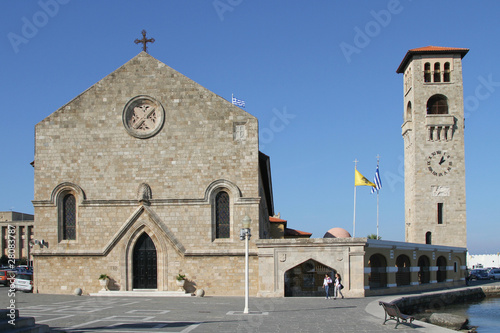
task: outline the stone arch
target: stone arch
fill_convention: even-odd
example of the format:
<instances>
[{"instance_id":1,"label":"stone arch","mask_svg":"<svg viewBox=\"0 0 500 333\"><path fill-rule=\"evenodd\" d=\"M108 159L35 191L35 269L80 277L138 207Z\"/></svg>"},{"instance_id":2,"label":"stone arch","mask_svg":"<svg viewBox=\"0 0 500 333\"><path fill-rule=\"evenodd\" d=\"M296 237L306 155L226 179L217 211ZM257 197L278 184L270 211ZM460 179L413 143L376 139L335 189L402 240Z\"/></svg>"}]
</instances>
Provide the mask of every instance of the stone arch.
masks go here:
<instances>
[{"instance_id":1,"label":"stone arch","mask_svg":"<svg viewBox=\"0 0 500 333\"><path fill-rule=\"evenodd\" d=\"M437 271L436 278L437 282L445 282L447 277L447 261L445 257L443 256L439 256L436 261Z\"/></svg>"},{"instance_id":2,"label":"stone arch","mask_svg":"<svg viewBox=\"0 0 500 333\"><path fill-rule=\"evenodd\" d=\"M309 259L286 269L284 273L284 293L285 297L302 296L323 296L325 292L322 287L325 274L329 274L333 281L334 280L334 276L337 270L313 259Z\"/></svg>"},{"instance_id":3,"label":"stone arch","mask_svg":"<svg viewBox=\"0 0 500 333\"><path fill-rule=\"evenodd\" d=\"M169 241L163 234L161 230L151 223L150 223L145 219L139 219L128 231L124 236L127 241L125 251L125 263L124 263L126 279L125 285L126 290L133 290L133 263L134 249L140 237L145 233L150 237L156 249L157 255L157 289L160 291L168 290L167 278L168 274L167 255L167 245Z\"/></svg>"},{"instance_id":4,"label":"stone arch","mask_svg":"<svg viewBox=\"0 0 500 333\"><path fill-rule=\"evenodd\" d=\"M431 64L428 62L424 64L424 82L431 82Z\"/></svg>"},{"instance_id":5,"label":"stone arch","mask_svg":"<svg viewBox=\"0 0 500 333\"><path fill-rule=\"evenodd\" d=\"M81 187L71 182L64 182L59 184L53 189L53 190L51 194L51 199L50 199L54 205L57 205L58 201L65 194L69 192L73 192L77 201L78 204L82 204L85 199L86 201L86 197L85 193Z\"/></svg>"},{"instance_id":6,"label":"stone arch","mask_svg":"<svg viewBox=\"0 0 500 333\"><path fill-rule=\"evenodd\" d=\"M370 289L382 288L387 286L387 261L384 255L380 254L381 253L377 253L370 256L368 263L369 268L370 266L370 272L368 277Z\"/></svg>"},{"instance_id":7,"label":"stone arch","mask_svg":"<svg viewBox=\"0 0 500 333\"><path fill-rule=\"evenodd\" d=\"M445 95L439 94L435 94L428 99L427 104L427 114L429 115L444 114L448 114L448 99Z\"/></svg>"},{"instance_id":8,"label":"stone arch","mask_svg":"<svg viewBox=\"0 0 500 333\"><path fill-rule=\"evenodd\" d=\"M429 283L430 281L430 262L429 258L425 255L421 255L418 260L419 271L418 273L419 283L422 284Z\"/></svg>"},{"instance_id":9,"label":"stone arch","mask_svg":"<svg viewBox=\"0 0 500 333\"><path fill-rule=\"evenodd\" d=\"M405 121L412 121L412 105L411 101L408 101L405 114Z\"/></svg>"},{"instance_id":10,"label":"stone arch","mask_svg":"<svg viewBox=\"0 0 500 333\"><path fill-rule=\"evenodd\" d=\"M157 277L157 272L158 268L157 263L157 252L153 241L147 232L143 232L136 241L133 250L132 270L133 274L132 279L132 284L134 289L156 289L158 284Z\"/></svg>"},{"instance_id":11,"label":"stone arch","mask_svg":"<svg viewBox=\"0 0 500 333\"><path fill-rule=\"evenodd\" d=\"M232 182L228 180L223 179L219 179L214 181L206 187L205 193L204 200L208 202L222 189L226 189L229 193L232 200L235 201L242 197L241 191L237 185Z\"/></svg>"},{"instance_id":12,"label":"stone arch","mask_svg":"<svg viewBox=\"0 0 500 333\"><path fill-rule=\"evenodd\" d=\"M220 179L211 183L207 188L205 192L205 200L211 204L211 235L212 241L219 240L228 240L232 239L232 235L234 232L234 204L239 201L242 195L240 190L237 185L228 180ZM217 216L218 210L217 201L218 195L223 192L227 193L229 202L227 203L229 210L229 223L223 227L230 230L224 231L224 237L219 237L219 234L217 230L217 223L218 219Z\"/></svg>"},{"instance_id":13,"label":"stone arch","mask_svg":"<svg viewBox=\"0 0 500 333\"><path fill-rule=\"evenodd\" d=\"M427 233L426 231L425 238L425 244L432 244L432 234L429 230Z\"/></svg>"},{"instance_id":14,"label":"stone arch","mask_svg":"<svg viewBox=\"0 0 500 333\"><path fill-rule=\"evenodd\" d=\"M441 67L439 62L435 62L437 63L434 63L434 82L441 82Z\"/></svg>"},{"instance_id":15,"label":"stone arch","mask_svg":"<svg viewBox=\"0 0 500 333\"><path fill-rule=\"evenodd\" d=\"M450 73L451 75L450 67L450 63L448 62L447 61L444 65L443 82L450 82Z\"/></svg>"},{"instance_id":16,"label":"stone arch","mask_svg":"<svg viewBox=\"0 0 500 333\"><path fill-rule=\"evenodd\" d=\"M410 285L411 281L410 265L411 267L410 259L407 255L401 254L403 255L399 255L396 259L396 265L397 269L396 276L396 282L397 286L401 286Z\"/></svg>"},{"instance_id":17,"label":"stone arch","mask_svg":"<svg viewBox=\"0 0 500 333\"><path fill-rule=\"evenodd\" d=\"M453 264L455 279L460 279L460 277L464 277L464 274L462 268L462 261L460 257L455 255L453 258L454 259Z\"/></svg>"},{"instance_id":18,"label":"stone arch","mask_svg":"<svg viewBox=\"0 0 500 333\"><path fill-rule=\"evenodd\" d=\"M79 205L81 205L85 199L85 194L81 187L71 182L64 182L56 186L51 193L51 201L56 206L58 223L57 227L58 229L58 242L65 241L77 241L79 225L78 226ZM71 206L72 213L68 215L67 210L69 206ZM69 224L68 217L71 214L71 221ZM71 200L71 205L66 205Z\"/></svg>"}]
</instances>

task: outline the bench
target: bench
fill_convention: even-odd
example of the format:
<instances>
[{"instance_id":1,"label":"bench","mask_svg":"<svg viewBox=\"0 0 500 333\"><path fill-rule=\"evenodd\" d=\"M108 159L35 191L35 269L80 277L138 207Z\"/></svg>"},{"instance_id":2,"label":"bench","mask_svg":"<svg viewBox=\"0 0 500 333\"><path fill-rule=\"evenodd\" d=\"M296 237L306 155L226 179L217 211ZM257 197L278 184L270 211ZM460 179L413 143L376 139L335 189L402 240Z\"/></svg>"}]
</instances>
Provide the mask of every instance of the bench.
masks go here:
<instances>
[{"instance_id":1,"label":"bench","mask_svg":"<svg viewBox=\"0 0 500 333\"><path fill-rule=\"evenodd\" d=\"M380 301L379 304L383 306L385 313L385 319L383 324L385 325L385 323L389 320L395 320L396 324L395 329L401 323L408 323L408 320L410 325L413 329L413 325L412 323L414 319L415 321L415 317L408 315L402 314L399 309L397 305L392 303L388 303Z\"/></svg>"}]
</instances>

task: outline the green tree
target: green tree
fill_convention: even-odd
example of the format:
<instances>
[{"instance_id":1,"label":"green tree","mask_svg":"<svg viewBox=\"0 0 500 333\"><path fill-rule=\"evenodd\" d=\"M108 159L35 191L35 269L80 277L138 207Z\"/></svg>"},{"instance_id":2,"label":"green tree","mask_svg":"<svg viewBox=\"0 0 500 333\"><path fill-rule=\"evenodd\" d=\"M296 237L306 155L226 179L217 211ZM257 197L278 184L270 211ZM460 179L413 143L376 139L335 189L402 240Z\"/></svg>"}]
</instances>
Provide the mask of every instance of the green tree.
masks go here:
<instances>
[{"instance_id":1,"label":"green tree","mask_svg":"<svg viewBox=\"0 0 500 333\"><path fill-rule=\"evenodd\" d=\"M383 238L381 236L378 236L378 238L376 234L370 234L366 237L369 239L377 239L379 240Z\"/></svg>"}]
</instances>

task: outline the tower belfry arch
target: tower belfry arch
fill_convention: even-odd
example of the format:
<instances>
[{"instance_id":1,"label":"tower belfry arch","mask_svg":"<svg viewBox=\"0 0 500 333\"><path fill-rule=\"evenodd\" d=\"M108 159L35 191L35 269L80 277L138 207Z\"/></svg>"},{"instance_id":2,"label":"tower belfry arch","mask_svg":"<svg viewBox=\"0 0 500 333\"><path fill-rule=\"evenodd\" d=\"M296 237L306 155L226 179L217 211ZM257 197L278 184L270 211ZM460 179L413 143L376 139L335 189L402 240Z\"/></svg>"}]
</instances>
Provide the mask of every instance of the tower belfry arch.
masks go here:
<instances>
[{"instance_id":1,"label":"tower belfry arch","mask_svg":"<svg viewBox=\"0 0 500 333\"><path fill-rule=\"evenodd\" d=\"M462 59L467 53L469 49L429 46L408 50L396 73L404 74L404 122L402 126L402 135L404 139L405 155L404 161L405 179L405 229L407 242L466 247L465 173L464 140L464 115L462 65Z\"/></svg>"}]
</instances>

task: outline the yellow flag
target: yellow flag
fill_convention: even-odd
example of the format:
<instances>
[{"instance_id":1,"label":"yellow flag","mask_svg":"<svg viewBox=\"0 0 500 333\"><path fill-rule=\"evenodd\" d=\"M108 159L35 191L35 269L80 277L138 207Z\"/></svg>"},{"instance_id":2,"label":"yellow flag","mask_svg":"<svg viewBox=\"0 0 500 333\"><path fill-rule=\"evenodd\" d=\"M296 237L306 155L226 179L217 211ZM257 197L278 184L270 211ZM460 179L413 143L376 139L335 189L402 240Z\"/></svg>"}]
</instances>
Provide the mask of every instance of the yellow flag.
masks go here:
<instances>
[{"instance_id":1,"label":"yellow flag","mask_svg":"<svg viewBox=\"0 0 500 333\"><path fill-rule=\"evenodd\" d=\"M360 172L355 169L355 186L369 186L376 187L376 185L364 177Z\"/></svg>"}]
</instances>

